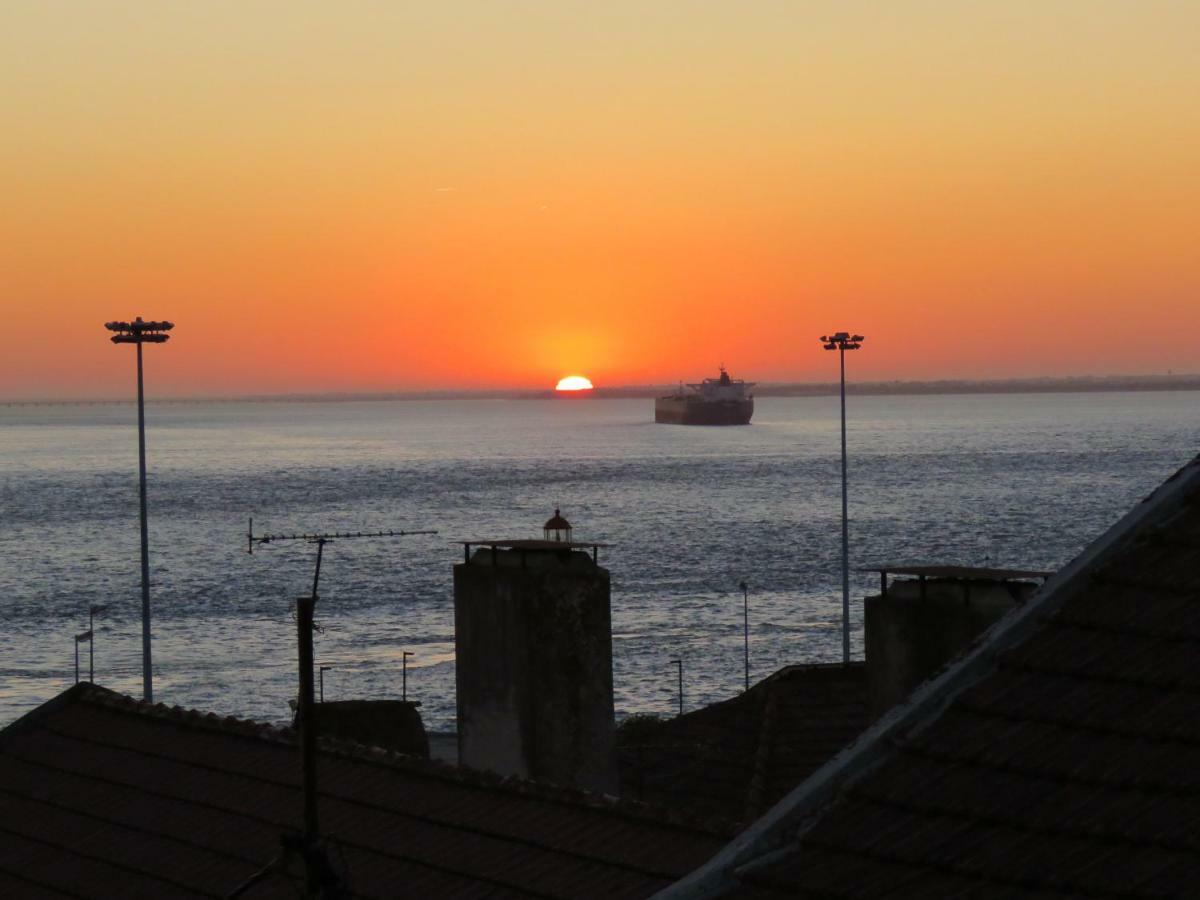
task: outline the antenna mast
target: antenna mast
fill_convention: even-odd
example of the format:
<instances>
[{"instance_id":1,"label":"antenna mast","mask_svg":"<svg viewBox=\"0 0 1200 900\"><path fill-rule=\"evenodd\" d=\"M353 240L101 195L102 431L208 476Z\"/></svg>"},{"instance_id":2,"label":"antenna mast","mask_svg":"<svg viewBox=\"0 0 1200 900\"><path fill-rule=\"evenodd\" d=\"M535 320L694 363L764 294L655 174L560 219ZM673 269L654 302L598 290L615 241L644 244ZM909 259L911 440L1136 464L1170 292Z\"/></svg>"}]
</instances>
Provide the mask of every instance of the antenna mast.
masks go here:
<instances>
[{"instance_id":1,"label":"antenna mast","mask_svg":"<svg viewBox=\"0 0 1200 900\"><path fill-rule=\"evenodd\" d=\"M342 896L341 883L320 840L318 823L316 739L318 730L314 707L313 646L314 614L325 545L336 540L438 534L438 530L392 530L371 532L300 533L255 535L251 516L247 533L247 552L252 554L255 546L290 541L303 541L317 546L311 595L296 600L297 637L299 676L299 699L297 717L301 748L304 827L300 836L284 834L284 853L228 894L228 898L238 897L276 868L285 866L291 853L298 852L304 860L306 875L306 898L333 898Z\"/></svg>"}]
</instances>

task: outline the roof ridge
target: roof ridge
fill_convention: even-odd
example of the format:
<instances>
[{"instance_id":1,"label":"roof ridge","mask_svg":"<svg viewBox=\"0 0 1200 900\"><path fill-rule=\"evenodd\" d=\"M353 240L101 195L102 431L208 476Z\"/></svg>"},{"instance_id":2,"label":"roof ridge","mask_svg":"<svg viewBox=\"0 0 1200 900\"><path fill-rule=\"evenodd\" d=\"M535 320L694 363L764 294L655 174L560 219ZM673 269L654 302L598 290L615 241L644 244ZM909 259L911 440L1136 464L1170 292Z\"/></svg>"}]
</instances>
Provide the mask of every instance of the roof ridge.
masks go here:
<instances>
[{"instance_id":1,"label":"roof ridge","mask_svg":"<svg viewBox=\"0 0 1200 900\"><path fill-rule=\"evenodd\" d=\"M771 759L771 738L775 729L775 722L778 706L778 691L768 689L764 703L754 756L752 773L744 803L744 822L751 822L762 810L762 798L765 793Z\"/></svg>"},{"instance_id":2,"label":"roof ridge","mask_svg":"<svg viewBox=\"0 0 1200 900\"><path fill-rule=\"evenodd\" d=\"M162 703L151 703L92 684L83 684L85 690L81 691L77 701L143 717L169 720L178 724L210 731L277 742L293 743L297 737L293 728L230 715L223 716L213 712L206 712L196 709Z\"/></svg>"},{"instance_id":3,"label":"roof ridge","mask_svg":"<svg viewBox=\"0 0 1200 900\"><path fill-rule=\"evenodd\" d=\"M545 801L609 812L623 818L725 838L734 832L735 825L717 817L698 818L677 810L633 799L598 793L453 765L347 739L318 735L319 752L366 763L397 768L474 788L535 797ZM82 702L133 715L167 720L187 727L276 743L296 744L298 734L293 728L160 703L153 704L89 683L81 683L28 714L36 713L54 702L56 708L66 702Z\"/></svg>"},{"instance_id":4,"label":"roof ridge","mask_svg":"<svg viewBox=\"0 0 1200 900\"><path fill-rule=\"evenodd\" d=\"M64 706L78 702L87 689L94 686L87 682L78 682L66 690L35 707L4 727L0 729L0 738L10 734L15 734L35 726L46 717Z\"/></svg>"}]
</instances>

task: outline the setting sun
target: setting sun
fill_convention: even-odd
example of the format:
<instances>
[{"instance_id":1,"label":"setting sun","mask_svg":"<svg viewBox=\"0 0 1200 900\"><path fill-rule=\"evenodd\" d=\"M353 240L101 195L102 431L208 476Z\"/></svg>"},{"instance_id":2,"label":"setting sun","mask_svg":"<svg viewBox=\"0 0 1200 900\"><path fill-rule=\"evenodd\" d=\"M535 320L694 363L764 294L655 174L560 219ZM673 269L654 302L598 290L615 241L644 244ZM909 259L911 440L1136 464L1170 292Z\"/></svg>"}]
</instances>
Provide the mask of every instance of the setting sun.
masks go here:
<instances>
[{"instance_id":1,"label":"setting sun","mask_svg":"<svg viewBox=\"0 0 1200 900\"><path fill-rule=\"evenodd\" d=\"M588 378L577 375L572 375L560 379L556 386L556 390L560 392L568 392L585 391L593 389L593 384Z\"/></svg>"}]
</instances>

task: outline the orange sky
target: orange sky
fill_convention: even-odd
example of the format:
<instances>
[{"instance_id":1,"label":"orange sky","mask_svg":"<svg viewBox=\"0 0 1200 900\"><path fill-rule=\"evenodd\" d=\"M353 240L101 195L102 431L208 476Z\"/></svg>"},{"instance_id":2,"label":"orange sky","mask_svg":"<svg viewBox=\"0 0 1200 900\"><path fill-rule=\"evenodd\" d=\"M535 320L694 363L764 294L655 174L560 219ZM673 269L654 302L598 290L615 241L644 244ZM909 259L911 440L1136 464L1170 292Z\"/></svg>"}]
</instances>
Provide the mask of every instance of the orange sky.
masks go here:
<instances>
[{"instance_id":1,"label":"orange sky","mask_svg":"<svg viewBox=\"0 0 1200 900\"><path fill-rule=\"evenodd\" d=\"M1200 371L1200 53L1200 4L1192 2L983 2L501 3L8 2L0 26L0 299L8 331L0 364L0 396L123 396L130 388L131 351L110 346L102 322L139 315L178 323L171 344L151 349L153 394L548 386L577 371L601 385L696 380L724 360L736 375L756 380L830 380L835 370L815 339L827 330L855 329L869 338L852 363L855 378L878 379Z\"/></svg>"}]
</instances>

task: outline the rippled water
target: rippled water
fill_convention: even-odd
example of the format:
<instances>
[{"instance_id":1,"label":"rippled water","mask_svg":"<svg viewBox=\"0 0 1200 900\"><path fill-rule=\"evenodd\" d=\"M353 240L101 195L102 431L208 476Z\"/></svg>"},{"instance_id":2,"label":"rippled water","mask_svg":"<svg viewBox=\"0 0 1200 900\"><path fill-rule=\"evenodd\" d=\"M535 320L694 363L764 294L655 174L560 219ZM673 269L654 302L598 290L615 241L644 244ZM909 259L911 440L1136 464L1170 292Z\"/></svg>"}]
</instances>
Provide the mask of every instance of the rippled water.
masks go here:
<instances>
[{"instance_id":1,"label":"rippled water","mask_svg":"<svg viewBox=\"0 0 1200 900\"><path fill-rule=\"evenodd\" d=\"M741 685L741 578L750 583L752 667L756 678L790 662L838 659L840 652L840 492L836 398L761 398L750 428L693 428L653 425L650 400L601 400L153 404L147 409L156 700L272 721L283 720L297 680L291 602L310 587L313 547L280 543L248 556L244 536L249 515L258 531L437 528L439 535L338 542L326 547L316 651L330 699L399 695L402 650L411 650L409 687L434 729L452 728L454 703L452 567L462 556L456 540L538 536L541 522L560 505L581 538L611 543L602 560L613 577L614 665L618 712L671 711L676 693L671 658L684 658L688 707L732 695ZM1200 449L1200 393L851 397L851 563L926 562L1055 567L1063 563ZM0 724L10 721L72 682L73 634L85 630L89 603L110 603L96 637L96 681L119 691L141 694L135 409L131 406L80 406L0 407L0 531ZM871 592L876 576L854 574L854 597ZM856 602L854 648L861 647L861 609Z\"/></svg>"}]
</instances>

